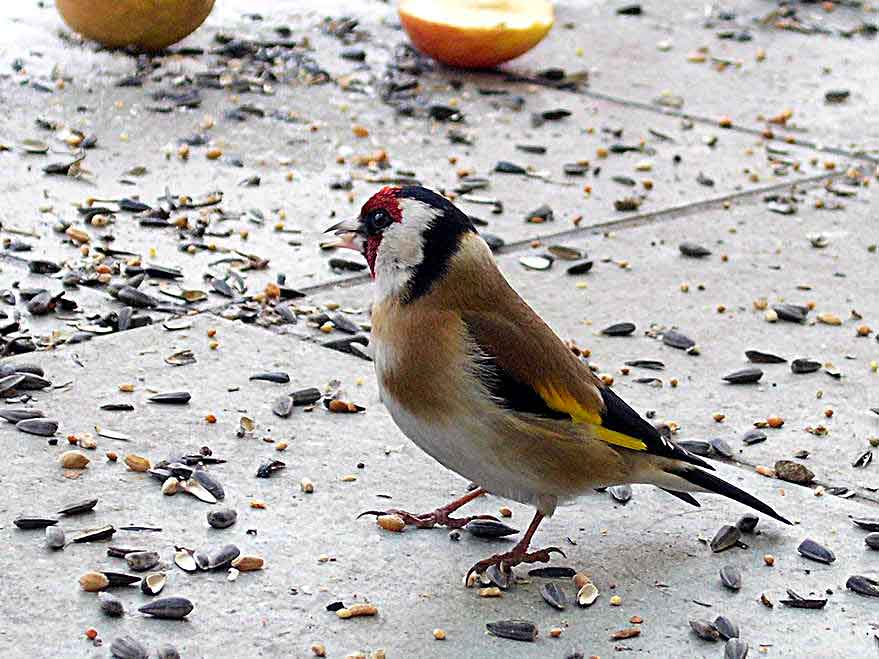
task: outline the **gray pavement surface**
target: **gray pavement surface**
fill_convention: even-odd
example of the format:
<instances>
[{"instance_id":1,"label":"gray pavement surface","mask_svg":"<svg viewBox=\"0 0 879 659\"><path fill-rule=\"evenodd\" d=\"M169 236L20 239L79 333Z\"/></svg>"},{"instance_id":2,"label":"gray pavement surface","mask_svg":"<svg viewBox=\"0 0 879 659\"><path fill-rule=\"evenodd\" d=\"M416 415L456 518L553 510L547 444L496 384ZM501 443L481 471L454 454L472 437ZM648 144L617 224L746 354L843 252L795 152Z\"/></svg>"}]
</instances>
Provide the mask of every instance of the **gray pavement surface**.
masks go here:
<instances>
[{"instance_id":1,"label":"gray pavement surface","mask_svg":"<svg viewBox=\"0 0 879 659\"><path fill-rule=\"evenodd\" d=\"M687 621L724 615L737 623L753 657L854 657L876 653L875 601L845 588L850 575L877 576L873 555L849 517L875 517L879 498L870 451L879 440L877 280L876 159L874 12L855 3L794 3L786 15L775 2L745 1L727 7L644 2L642 16L617 15L621 3L556 3L557 26L536 50L494 72L457 72L400 54L404 39L392 6L381 2L219 3L203 28L179 45L193 50L140 59L71 38L51 4L28 2L0 8L0 53L2 238L30 244L31 251L0 251L0 289L14 295L1 322L21 324L4 336L3 363L38 364L54 386L6 403L40 409L60 423L54 442L0 425L8 463L0 476L7 495L0 507L2 656L105 657L114 638L128 633L153 649L173 642L184 657L312 657L311 643L324 643L328 656L424 657L723 656L723 644L697 639ZM464 493L468 483L429 460L398 431L379 401L369 360L320 346L351 335L317 328L335 313L369 331L369 276L330 267L330 258L363 259L318 247L332 218L352 215L379 185L411 179L446 192L504 242L497 261L510 282L564 339L590 351L590 361L637 410L674 427L679 442L723 438L732 448L732 459L716 461L721 474L768 502L797 523L787 528L763 519L744 547L713 555L706 542L745 511L732 502L704 496L697 510L638 485L626 506L601 493L561 509L541 526L535 544L564 546L567 565L591 575L601 594L594 606L554 611L542 601L535 577L490 600L460 585L466 566L508 545L464 534L454 543L444 530L385 532L359 511L395 506L422 513ZM157 550L169 580L162 595L189 597L196 607L184 622L152 620L136 612L149 598L134 587L115 590L127 609L123 618L108 618L76 581L87 570L129 571L123 560L106 556L107 545ZM204 448L228 462L206 467L222 483L239 521L224 531L206 525L210 506L182 493L163 497L159 481L124 466L128 453L158 461ZM179 308L138 309L153 325L116 333L116 317L128 311L114 293L142 263L180 269L177 283L148 277L139 288L167 305L161 287L205 291L205 299ZM171 208L170 220L187 217L188 229L147 227L131 212L116 212L107 227L88 226L76 207L132 196L154 207L219 191L223 200L203 208ZM11 521L20 514L47 514L89 496L100 498L93 513L60 520L68 535L109 523L118 529L112 540L46 549L43 530L20 530ZM228 543L265 558L266 568L228 581L224 570L189 574L173 565L175 546L203 549ZM364 405L362 414L331 414L320 403L281 419L271 412L278 395L308 387ZM568 276L563 259L546 271L526 270L520 257L545 254L552 245L575 247L595 263L588 275ZM69 129L98 137L77 177L49 176L41 168L72 157ZM65 293L79 309L32 316L20 294L36 287ZM746 349L776 353L789 363L765 365L758 384L730 385L721 377L747 366ZM533 645L488 636L485 623L512 618L533 620L540 632ZM57 459L77 432L96 436L87 470L65 473ZM798 485L759 473L784 458L809 466L815 481ZM767 322L760 301L814 306L803 323ZM576 89L554 89L534 75L549 66L589 75ZM286 301L287 315L259 294L279 277L306 296ZM825 566L798 556L797 547L807 536L833 549L837 561ZM488 496L468 508L491 513L508 504L519 530L531 520L528 508ZM672 326L696 340L698 356L670 348L655 337ZM467 175L487 179L472 195L502 201L500 214L456 191ZM161 92L199 94L198 105L155 112ZM326 606L375 603L377 616L342 620ZM772 415L785 420L760 443L745 445L744 434ZM786 590L829 601L821 611L785 606ZM54 229L61 222L90 234L88 254ZM155 405L147 397L174 390L193 394L186 406ZM732 564L744 573L740 592L724 589L717 572ZM224 35L259 44L231 57L220 53ZM95 277L106 265L110 280L63 289L67 274ZM607 337L600 329L625 320L637 325L632 337ZM429 119L432 104L461 110L462 122ZM531 113L562 108L572 115L534 127ZM282 459L287 467L265 480L254 475L265 459ZM48 276L27 271L34 258L57 262L62 271ZM290 373L289 385L248 380L266 370ZM816 373L794 374L789 362L799 357L821 362ZM684 240L704 246L712 255L694 260L678 251ZM499 159L529 167L530 176L495 173ZM553 208L553 222L524 221L542 203ZM207 140L179 157L179 139L198 133ZM165 358L191 349L196 363L172 367ZM661 359L662 371L624 366L633 359ZM417 81L414 94L389 92L389 82ZM49 154L23 153L25 139L44 141ZM584 176L565 176L562 165L587 160ZM841 105L824 102L829 88L851 91ZM215 293L210 276L233 285L232 298ZM365 64L339 57L351 46L365 50ZM614 201L639 196L638 209L618 212ZM633 626L641 635L613 641L611 634ZM131 412L100 410L102 404L132 403ZM547 147L543 155L516 150L517 143ZM96 427L128 436L125 442L97 434ZM13 356L30 338L39 351ZM839 317L839 326L817 321L826 312ZM117 85L137 72L142 86ZM790 109L785 125L765 121ZM125 253L102 260L98 247ZM313 494L299 489L303 477L314 482ZM614 154L614 143L638 149ZM788 204L792 215L769 210ZM241 434L242 418L256 427Z\"/></svg>"}]
</instances>

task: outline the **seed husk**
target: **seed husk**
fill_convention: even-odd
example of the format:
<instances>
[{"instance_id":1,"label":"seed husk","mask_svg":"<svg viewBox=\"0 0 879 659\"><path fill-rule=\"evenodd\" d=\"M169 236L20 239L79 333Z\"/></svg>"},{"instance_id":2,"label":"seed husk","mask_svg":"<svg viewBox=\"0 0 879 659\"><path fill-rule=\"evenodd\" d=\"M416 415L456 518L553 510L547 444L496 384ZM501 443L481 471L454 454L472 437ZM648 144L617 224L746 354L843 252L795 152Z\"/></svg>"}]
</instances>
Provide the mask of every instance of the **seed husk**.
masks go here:
<instances>
[{"instance_id":1,"label":"seed husk","mask_svg":"<svg viewBox=\"0 0 879 659\"><path fill-rule=\"evenodd\" d=\"M627 484L619 485L608 487L607 490L614 500L624 505L630 501L632 496L632 490L631 486Z\"/></svg>"},{"instance_id":2,"label":"seed husk","mask_svg":"<svg viewBox=\"0 0 879 659\"><path fill-rule=\"evenodd\" d=\"M262 463L259 467L256 474L257 478L269 478L274 473L285 468L286 464L279 460L269 459Z\"/></svg>"},{"instance_id":3,"label":"seed husk","mask_svg":"<svg viewBox=\"0 0 879 659\"><path fill-rule=\"evenodd\" d=\"M577 261L583 259L585 255L581 250L563 245L552 245L547 248L547 251L556 258L567 261Z\"/></svg>"},{"instance_id":4,"label":"seed husk","mask_svg":"<svg viewBox=\"0 0 879 659\"><path fill-rule=\"evenodd\" d=\"M59 522L57 519L46 517L36 516L18 515L13 521L15 526L23 530L41 529L55 525Z\"/></svg>"},{"instance_id":5,"label":"seed husk","mask_svg":"<svg viewBox=\"0 0 879 659\"><path fill-rule=\"evenodd\" d=\"M873 460L873 452L868 449L859 455L856 459L852 464L852 468L864 468L868 466Z\"/></svg>"},{"instance_id":6,"label":"seed husk","mask_svg":"<svg viewBox=\"0 0 879 659\"><path fill-rule=\"evenodd\" d=\"M42 411L33 409L15 408L7 408L9 409L0 410L0 417L6 421L14 424L24 420L44 417L46 415Z\"/></svg>"},{"instance_id":7,"label":"seed husk","mask_svg":"<svg viewBox=\"0 0 879 659\"><path fill-rule=\"evenodd\" d=\"M302 406L314 404L321 399L322 395L321 391L316 388L312 387L292 392L290 396L293 400L293 406Z\"/></svg>"},{"instance_id":8,"label":"seed husk","mask_svg":"<svg viewBox=\"0 0 879 659\"><path fill-rule=\"evenodd\" d=\"M879 532L879 518L854 517L850 517L851 521L856 525L868 531L875 532Z\"/></svg>"},{"instance_id":9,"label":"seed husk","mask_svg":"<svg viewBox=\"0 0 879 659\"><path fill-rule=\"evenodd\" d=\"M740 544L741 532L737 527L729 525L723 525L717 532L711 541L709 546L713 552L718 553Z\"/></svg>"},{"instance_id":10,"label":"seed husk","mask_svg":"<svg viewBox=\"0 0 879 659\"><path fill-rule=\"evenodd\" d=\"M679 248L682 255L693 258L702 258L711 255L711 251L703 246L689 241L687 241L680 243Z\"/></svg>"},{"instance_id":11,"label":"seed husk","mask_svg":"<svg viewBox=\"0 0 879 659\"><path fill-rule=\"evenodd\" d=\"M691 628L700 639L711 642L715 642L720 639L720 635L714 624L706 620L700 619L692 619L688 621Z\"/></svg>"},{"instance_id":12,"label":"seed husk","mask_svg":"<svg viewBox=\"0 0 879 659\"><path fill-rule=\"evenodd\" d=\"M733 457L733 451L729 444L724 440L720 438L712 438L709 442L712 450L718 455L729 460Z\"/></svg>"},{"instance_id":13,"label":"seed husk","mask_svg":"<svg viewBox=\"0 0 879 659\"><path fill-rule=\"evenodd\" d=\"M183 597L176 596L172 597L161 598L148 603L137 610L140 612L157 618L178 620L184 618L192 611L194 607L191 601Z\"/></svg>"},{"instance_id":14,"label":"seed husk","mask_svg":"<svg viewBox=\"0 0 879 659\"><path fill-rule=\"evenodd\" d=\"M779 601L784 605L792 608L815 609L822 609L826 605L828 600L819 598L805 598L799 595L790 589L787 589L789 599L783 599Z\"/></svg>"},{"instance_id":15,"label":"seed husk","mask_svg":"<svg viewBox=\"0 0 879 659\"><path fill-rule=\"evenodd\" d=\"M552 260L544 256L531 255L520 257L519 261L521 265L527 269L538 271L547 270L552 266Z\"/></svg>"},{"instance_id":16,"label":"seed husk","mask_svg":"<svg viewBox=\"0 0 879 659\"><path fill-rule=\"evenodd\" d=\"M251 381L263 381L282 384L290 383L290 377L288 373L284 372L264 372L252 375L249 379Z\"/></svg>"},{"instance_id":17,"label":"seed husk","mask_svg":"<svg viewBox=\"0 0 879 659\"><path fill-rule=\"evenodd\" d=\"M166 643L160 646L157 651L157 659L181 659L181 656L178 650L172 645Z\"/></svg>"},{"instance_id":18,"label":"seed husk","mask_svg":"<svg viewBox=\"0 0 879 659\"><path fill-rule=\"evenodd\" d=\"M787 361L785 358L769 353L753 350L749 350L745 352L746 357L753 363L762 363L769 364L784 363Z\"/></svg>"},{"instance_id":19,"label":"seed husk","mask_svg":"<svg viewBox=\"0 0 879 659\"><path fill-rule=\"evenodd\" d=\"M853 575L848 578L846 584L846 588L851 590L859 594L871 597L879 597L879 581L860 575Z\"/></svg>"},{"instance_id":20,"label":"seed husk","mask_svg":"<svg viewBox=\"0 0 879 659\"><path fill-rule=\"evenodd\" d=\"M577 573L574 569L569 567L555 566L549 566L545 567L532 568L528 572L529 577L543 578L556 578L558 579L571 578Z\"/></svg>"},{"instance_id":21,"label":"seed husk","mask_svg":"<svg viewBox=\"0 0 879 659\"><path fill-rule=\"evenodd\" d=\"M167 575L163 572L156 572L146 575L141 581L141 589L145 594L153 596L158 595L162 590L167 582Z\"/></svg>"},{"instance_id":22,"label":"seed husk","mask_svg":"<svg viewBox=\"0 0 879 659\"><path fill-rule=\"evenodd\" d=\"M194 551L187 549L178 547L175 553L174 562L179 568L187 572L196 572L199 568L194 558Z\"/></svg>"},{"instance_id":23,"label":"seed husk","mask_svg":"<svg viewBox=\"0 0 879 659\"><path fill-rule=\"evenodd\" d=\"M748 446L756 444L765 441L767 437L766 433L759 429L751 429L744 434L743 439L743 443Z\"/></svg>"},{"instance_id":24,"label":"seed husk","mask_svg":"<svg viewBox=\"0 0 879 659\"><path fill-rule=\"evenodd\" d=\"M489 538L498 538L508 536L519 532L519 530L497 521L480 519L478 520L471 520L464 528L476 537Z\"/></svg>"},{"instance_id":25,"label":"seed husk","mask_svg":"<svg viewBox=\"0 0 879 659\"><path fill-rule=\"evenodd\" d=\"M827 564L833 563L836 559L835 554L829 549L809 538L805 538L798 547L798 552L803 556L808 559Z\"/></svg>"},{"instance_id":26,"label":"seed husk","mask_svg":"<svg viewBox=\"0 0 879 659\"><path fill-rule=\"evenodd\" d=\"M486 628L490 634L502 638L521 641L533 641L537 638L538 630L535 624L529 621L523 620L503 620L501 621L486 623Z\"/></svg>"},{"instance_id":27,"label":"seed husk","mask_svg":"<svg viewBox=\"0 0 879 659\"><path fill-rule=\"evenodd\" d=\"M799 358L791 361L791 371L796 374L806 374L818 371L821 367L821 363L813 360L803 358Z\"/></svg>"},{"instance_id":28,"label":"seed husk","mask_svg":"<svg viewBox=\"0 0 879 659\"><path fill-rule=\"evenodd\" d=\"M871 549L875 550L879 550L879 533L875 532L865 535L865 544ZM56 528L54 527L48 527L51 528Z\"/></svg>"},{"instance_id":29,"label":"seed husk","mask_svg":"<svg viewBox=\"0 0 879 659\"><path fill-rule=\"evenodd\" d=\"M130 569L136 572L144 572L149 570L156 566L160 561L160 557L158 553L153 551L139 551L137 552L132 552L126 555L125 559Z\"/></svg>"},{"instance_id":30,"label":"seed husk","mask_svg":"<svg viewBox=\"0 0 879 659\"><path fill-rule=\"evenodd\" d=\"M499 173L520 174L526 174L527 170L523 167L514 163L507 161L498 161L495 166L494 171Z\"/></svg>"},{"instance_id":31,"label":"seed husk","mask_svg":"<svg viewBox=\"0 0 879 659\"><path fill-rule=\"evenodd\" d=\"M89 464L90 460L86 454L78 450L71 450L62 453L59 459L62 467L66 469L84 469Z\"/></svg>"},{"instance_id":32,"label":"seed husk","mask_svg":"<svg viewBox=\"0 0 879 659\"><path fill-rule=\"evenodd\" d=\"M101 610L108 615L112 617L121 617L124 613L124 606L120 600L109 592L101 591L98 596Z\"/></svg>"},{"instance_id":33,"label":"seed husk","mask_svg":"<svg viewBox=\"0 0 879 659\"><path fill-rule=\"evenodd\" d=\"M658 360L639 359L637 360L630 360L625 362L626 366L643 368L650 370L662 370L665 368L665 364Z\"/></svg>"},{"instance_id":34,"label":"seed husk","mask_svg":"<svg viewBox=\"0 0 879 659\"><path fill-rule=\"evenodd\" d=\"M749 646L747 642L737 638L732 638L727 641L724 650L724 659L746 659L749 651Z\"/></svg>"},{"instance_id":35,"label":"seed husk","mask_svg":"<svg viewBox=\"0 0 879 659\"><path fill-rule=\"evenodd\" d=\"M503 572L497 565L490 565L486 570L484 576L483 583L496 586L502 590L507 590L511 584L512 574Z\"/></svg>"},{"instance_id":36,"label":"seed husk","mask_svg":"<svg viewBox=\"0 0 879 659\"><path fill-rule=\"evenodd\" d=\"M551 606L556 609L561 611L565 609L567 605L568 599L566 594L562 587L554 582L548 582L541 585L539 591L544 600Z\"/></svg>"},{"instance_id":37,"label":"seed husk","mask_svg":"<svg viewBox=\"0 0 879 659\"><path fill-rule=\"evenodd\" d=\"M587 607L592 605L596 601L600 594L595 584L591 582L587 582L578 590L577 597L577 602L580 607Z\"/></svg>"},{"instance_id":38,"label":"seed husk","mask_svg":"<svg viewBox=\"0 0 879 659\"><path fill-rule=\"evenodd\" d=\"M106 575L100 572L91 571L84 574L79 578L79 583L82 589L87 592L97 592L109 586L109 580Z\"/></svg>"},{"instance_id":39,"label":"seed husk","mask_svg":"<svg viewBox=\"0 0 879 659\"><path fill-rule=\"evenodd\" d=\"M663 342L664 344L677 349L688 350L696 345L695 341L677 330L670 329L663 333Z\"/></svg>"},{"instance_id":40,"label":"seed husk","mask_svg":"<svg viewBox=\"0 0 879 659\"><path fill-rule=\"evenodd\" d=\"M723 377L723 380L731 384L750 384L758 382L763 377L763 371L758 368L745 368L729 374Z\"/></svg>"},{"instance_id":41,"label":"seed husk","mask_svg":"<svg viewBox=\"0 0 879 659\"><path fill-rule=\"evenodd\" d=\"M235 544L227 544L204 554L205 557L200 564L200 552L196 552L195 558L201 569L213 570L228 567L240 554L240 550Z\"/></svg>"},{"instance_id":42,"label":"seed husk","mask_svg":"<svg viewBox=\"0 0 879 659\"><path fill-rule=\"evenodd\" d=\"M193 478L179 482L179 488L186 493L197 498L202 501L211 504L217 503L218 499L197 480L193 476Z\"/></svg>"},{"instance_id":43,"label":"seed husk","mask_svg":"<svg viewBox=\"0 0 879 659\"><path fill-rule=\"evenodd\" d=\"M71 516L81 514L93 510L96 506L99 500L96 498L92 498L70 504L58 511L59 515Z\"/></svg>"},{"instance_id":44,"label":"seed husk","mask_svg":"<svg viewBox=\"0 0 879 659\"><path fill-rule=\"evenodd\" d=\"M620 322L622 323L617 323L604 328L601 333L607 336L627 336L632 334L636 328L635 324L630 322Z\"/></svg>"},{"instance_id":45,"label":"seed husk","mask_svg":"<svg viewBox=\"0 0 879 659\"><path fill-rule=\"evenodd\" d=\"M720 576L722 584L730 590L739 591L742 585L742 576L739 569L730 565L725 565L720 570Z\"/></svg>"},{"instance_id":46,"label":"seed husk","mask_svg":"<svg viewBox=\"0 0 879 659\"><path fill-rule=\"evenodd\" d=\"M72 539L72 542L77 543L82 543L105 540L112 537L116 530L112 525L106 525L98 528L85 531Z\"/></svg>"},{"instance_id":47,"label":"seed husk","mask_svg":"<svg viewBox=\"0 0 879 659\"><path fill-rule=\"evenodd\" d=\"M50 437L54 435L57 430L59 425L58 421L39 417L21 420L16 423L16 429L24 432L30 434Z\"/></svg>"},{"instance_id":48,"label":"seed husk","mask_svg":"<svg viewBox=\"0 0 879 659\"><path fill-rule=\"evenodd\" d=\"M713 624L723 639L728 640L732 638L739 638L740 632L738 625L725 616L719 615L715 619Z\"/></svg>"},{"instance_id":49,"label":"seed husk","mask_svg":"<svg viewBox=\"0 0 879 659\"><path fill-rule=\"evenodd\" d=\"M772 308L778 315L780 319L790 322L801 323L805 321L808 313L808 308L802 306L784 303L773 305Z\"/></svg>"},{"instance_id":50,"label":"seed husk","mask_svg":"<svg viewBox=\"0 0 879 659\"><path fill-rule=\"evenodd\" d=\"M566 269L567 274L571 275L575 275L584 274L592 270L593 264L593 260L584 260L573 264Z\"/></svg>"},{"instance_id":51,"label":"seed husk","mask_svg":"<svg viewBox=\"0 0 879 659\"><path fill-rule=\"evenodd\" d=\"M65 534L63 528L56 525L54 526L49 526L45 528L45 533L47 546L52 549L62 549L65 545Z\"/></svg>"},{"instance_id":52,"label":"seed husk","mask_svg":"<svg viewBox=\"0 0 879 659\"><path fill-rule=\"evenodd\" d=\"M110 588L123 587L130 586L141 581L139 576L121 573L104 571L103 574L108 579Z\"/></svg>"},{"instance_id":53,"label":"seed husk","mask_svg":"<svg viewBox=\"0 0 879 659\"><path fill-rule=\"evenodd\" d=\"M282 395L275 400L272 406L272 412L277 416L283 418L289 417L292 412L294 405L294 399L289 395Z\"/></svg>"},{"instance_id":54,"label":"seed husk","mask_svg":"<svg viewBox=\"0 0 879 659\"><path fill-rule=\"evenodd\" d=\"M233 525L237 520L237 512L233 509L227 507L211 511L207 513L207 520L210 526L217 529L224 529Z\"/></svg>"},{"instance_id":55,"label":"seed husk","mask_svg":"<svg viewBox=\"0 0 879 659\"><path fill-rule=\"evenodd\" d=\"M114 639L110 646L110 651L112 656L117 659L148 659L149 655L149 649L131 636L122 636Z\"/></svg>"},{"instance_id":56,"label":"seed husk","mask_svg":"<svg viewBox=\"0 0 879 659\"><path fill-rule=\"evenodd\" d=\"M25 377L24 373L14 373L0 379L0 394L11 395L20 384L24 381Z\"/></svg>"},{"instance_id":57,"label":"seed husk","mask_svg":"<svg viewBox=\"0 0 879 659\"><path fill-rule=\"evenodd\" d=\"M205 470L200 469L193 472L193 479L218 500L222 500L225 496L225 492L223 487L219 481Z\"/></svg>"},{"instance_id":58,"label":"seed husk","mask_svg":"<svg viewBox=\"0 0 879 659\"><path fill-rule=\"evenodd\" d=\"M801 484L806 484L811 483L814 479L815 475L809 468L802 464L788 460L777 460L774 466L777 478L790 482Z\"/></svg>"},{"instance_id":59,"label":"seed husk","mask_svg":"<svg viewBox=\"0 0 879 659\"><path fill-rule=\"evenodd\" d=\"M187 404L191 398L191 394L188 392L171 392L152 395L147 401L159 404L180 405Z\"/></svg>"}]
</instances>

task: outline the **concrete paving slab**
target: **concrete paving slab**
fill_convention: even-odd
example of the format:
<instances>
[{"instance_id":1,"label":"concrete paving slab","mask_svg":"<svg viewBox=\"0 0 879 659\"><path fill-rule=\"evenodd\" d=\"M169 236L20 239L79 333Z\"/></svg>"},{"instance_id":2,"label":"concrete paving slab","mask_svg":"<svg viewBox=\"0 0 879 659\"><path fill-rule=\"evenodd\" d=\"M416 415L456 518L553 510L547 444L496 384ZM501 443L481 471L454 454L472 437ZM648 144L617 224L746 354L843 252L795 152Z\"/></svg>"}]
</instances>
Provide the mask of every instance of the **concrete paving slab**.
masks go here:
<instances>
[{"instance_id":1,"label":"concrete paving slab","mask_svg":"<svg viewBox=\"0 0 879 659\"><path fill-rule=\"evenodd\" d=\"M808 490L768 481L741 470L721 466L722 474L764 497L802 525L788 529L761 521L761 534L747 538L750 548L713 556L701 541L743 511L733 504L706 497L701 511L673 505L665 494L639 487L631 504L621 508L602 496L562 509L539 531L538 542L564 545L569 564L591 574L602 595L592 609L554 612L539 599L539 579L516 587L497 600L482 599L459 583L465 566L504 545L465 536L456 544L441 530L391 534L353 516L363 509L397 505L425 511L464 489L466 484L422 455L400 435L379 403L369 364L261 330L202 316L187 330L170 333L155 326L97 340L78 349L76 362L63 350L31 356L55 382L73 381L66 389L36 394L35 404L61 421L60 437L91 430L96 423L131 435L128 443L99 438L89 466L78 478L66 479L55 459L63 449L3 426L0 435L8 454L2 482L9 495L2 505L3 572L22 576L8 581L0 646L31 657L51 649L54 656L108 656L106 644L119 634L131 634L152 647L170 641L187 657L308 656L311 642L324 642L331 657L383 648L389 656L567 656L574 652L603 655L628 647L648 656L721 657L723 647L698 640L688 629L687 619L725 614L736 622L755 653L764 644L770 656L846 656L869 651L872 603L842 586L849 574L870 571L872 562L846 515L873 513L870 507L832 497L817 498ZM41 531L18 531L10 521L22 512L49 513L68 502L93 496L101 499L94 513L60 522L68 533L106 523L162 527L162 532L118 532L110 544L158 550L170 576L164 595L188 596L196 606L186 622L148 620L133 611L148 599L134 588L116 591L129 613L116 621L100 614L95 595L81 592L75 580L87 569L124 570L124 562L105 556L106 543L71 545L57 553L45 549ZM163 498L154 479L126 470L120 458L130 452L156 459L202 446L229 462L208 468L226 487L225 504L238 510L238 523L224 532L207 527L204 514L212 507L180 494ZM188 575L170 564L174 545L205 547L231 542L268 560L264 572L242 574L229 584L223 572ZM270 414L272 398L295 387L319 386L336 377L366 414L333 415L320 408L281 420ZM518 617L534 620L541 634L532 646L485 636L485 622ZM796 556L795 546L808 535L834 549L838 560L827 568ZM831 599L823 612L793 610L779 604L786 588ZM375 603L380 612L375 618L342 620L324 608L337 601ZM191 389L193 399L185 408L161 407L144 402L149 390ZM743 569L745 586L738 594L723 590L716 572L727 563ZM281 458L289 466L267 481L254 478L257 465L267 458ZM290 385L248 381L249 374L268 369L289 371ZM197 364L173 368L162 357L184 347L194 350ZM609 634L629 626L632 615L643 618L641 637L613 642ZM134 413L100 412L98 405L123 399L135 403ZM241 414L257 421L254 436L235 437ZM472 504L473 511L495 511L502 501L491 498ZM106 645L94 650L83 632L95 627ZM513 524L524 525L530 512L513 504ZM306 496L297 486L303 476L315 482L315 493ZM215 329L219 350L207 348L207 330ZM136 384L133 395L116 392L122 380ZM286 452L276 452L267 438L290 443ZM771 611L756 601L763 592L776 604ZM774 569L762 564L766 552L778 557ZM444 628L448 640L434 641L432 629ZM121 454L115 465L103 456L108 449ZM553 625L564 629L559 640L547 636ZM264 511L248 507L252 498L266 502ZM613 593L623 598L619 608L608 604ZM38 626L52 629L42 637L29 631ZM205 424L206 414L216 414L217 424Z\"/></svg>"}]
</instances>

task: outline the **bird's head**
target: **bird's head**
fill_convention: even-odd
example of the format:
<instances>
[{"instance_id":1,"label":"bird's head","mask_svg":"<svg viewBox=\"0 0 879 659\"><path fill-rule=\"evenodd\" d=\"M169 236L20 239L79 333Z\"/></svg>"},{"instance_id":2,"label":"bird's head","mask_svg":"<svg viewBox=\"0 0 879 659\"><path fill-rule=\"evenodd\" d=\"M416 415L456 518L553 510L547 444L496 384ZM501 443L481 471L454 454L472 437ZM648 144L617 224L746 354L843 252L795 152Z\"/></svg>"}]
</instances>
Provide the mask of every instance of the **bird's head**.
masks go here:
<instances>
[{"instance_id":1,"label":"bird's head","mask_svg":"<svg viewBox=\"0 0 879 659\"><path fill-rule=\"evenodd\" d=\"M343 237L340 247L355 249L364 255L382 296L397 294L410 301L427 292L446 271L449 261L457 250L462 236L475 230L469 218L449 201L440 195L420 186L383 187L364 204L358 217L341 222L327 229Z\"/></svg>"}]
</instances>

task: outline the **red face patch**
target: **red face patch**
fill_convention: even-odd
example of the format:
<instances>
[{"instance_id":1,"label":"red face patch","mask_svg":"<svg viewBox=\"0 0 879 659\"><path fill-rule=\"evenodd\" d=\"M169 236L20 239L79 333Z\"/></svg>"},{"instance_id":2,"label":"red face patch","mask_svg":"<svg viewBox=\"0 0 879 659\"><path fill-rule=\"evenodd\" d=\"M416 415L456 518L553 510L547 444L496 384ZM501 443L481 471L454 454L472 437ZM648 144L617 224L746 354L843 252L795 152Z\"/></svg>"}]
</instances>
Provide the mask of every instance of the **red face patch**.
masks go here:
<instances>
[{"instance_id":1,"label":"red face patch","mask_svg":"<svg viewBox=\"0 0 879 659\"><path fill-rule=\"evenodd\" d=\"M402 211L397 200L397 194L401 188L388 186L381 189L370 198L363 206L360 214L361 222L368 222L370 214L379 209L383 209L394 222L402 222ZM379 232L374 234L369 234L367 238L364 255L369 265L372 276L375 277L375 263L383 234Z\"/></svg>"}]
</instances>

